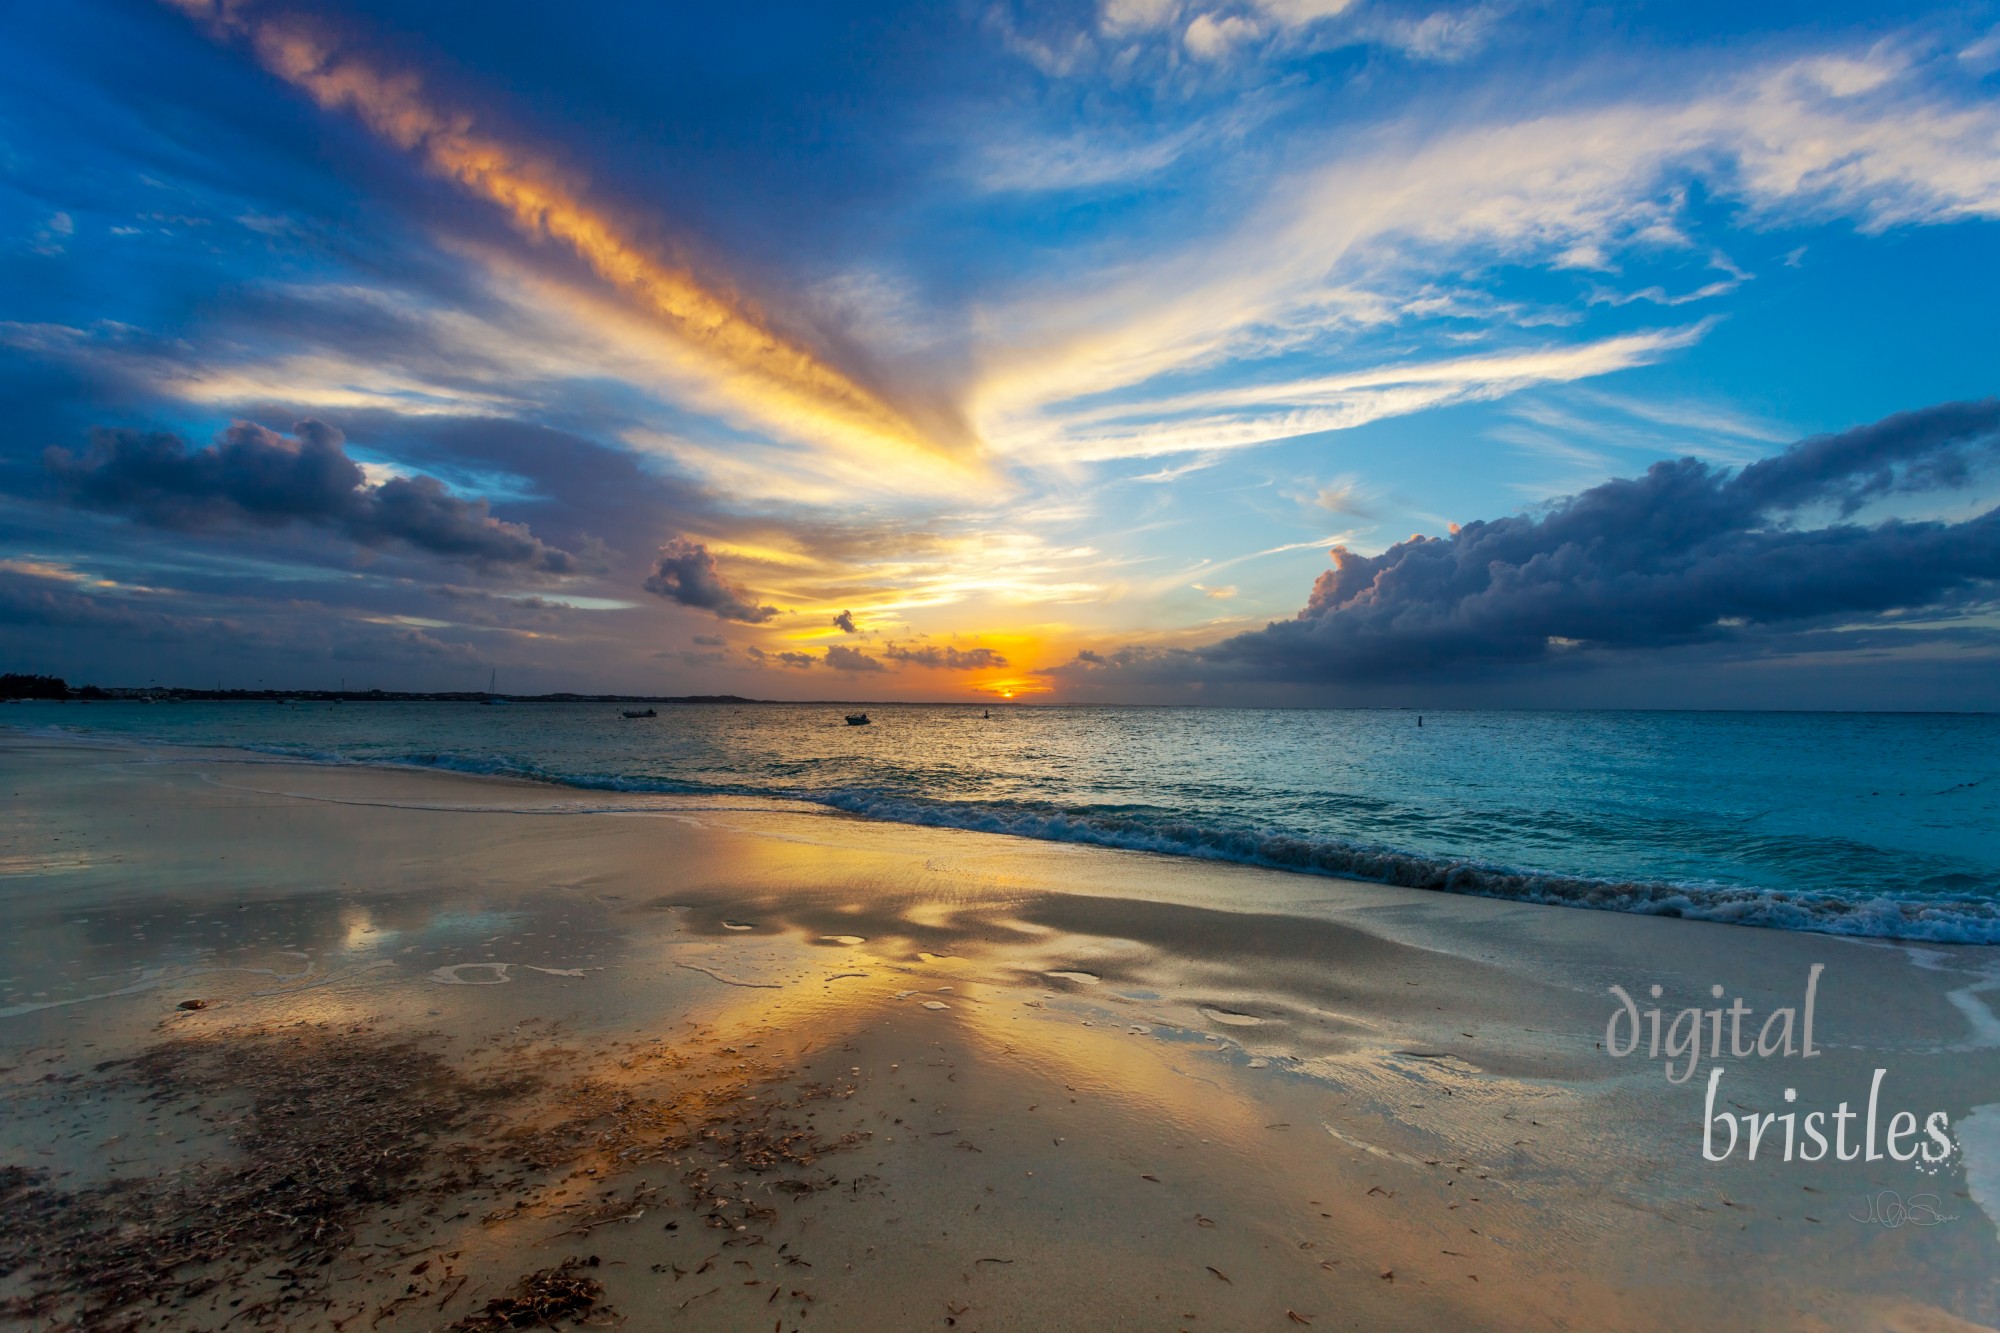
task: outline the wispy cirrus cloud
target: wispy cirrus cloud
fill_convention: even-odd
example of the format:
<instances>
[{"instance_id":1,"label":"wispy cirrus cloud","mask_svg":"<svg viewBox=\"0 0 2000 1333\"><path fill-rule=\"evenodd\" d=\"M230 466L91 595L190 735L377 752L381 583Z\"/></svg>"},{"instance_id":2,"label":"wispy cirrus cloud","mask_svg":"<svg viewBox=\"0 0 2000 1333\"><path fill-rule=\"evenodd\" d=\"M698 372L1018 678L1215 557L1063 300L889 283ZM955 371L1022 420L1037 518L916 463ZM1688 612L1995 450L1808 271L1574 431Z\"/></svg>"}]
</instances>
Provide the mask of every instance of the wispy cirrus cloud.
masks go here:
<instances>
[{"instance_id":1,"label":"wispy cirrus cloud","mask_svg":"<svg viewBox=\"0 0 2000 1333\"><path fill-rule=\"evenodd\" d=\"M1085 408L1059 404L1043 412L1035 425L1020 424L1001 438L1009 450L1074 462L1242 448L1312 433L1353 428L1378 420L1456 403L1499 398L1539 384L1566 383L1647 364L1698 341L1711 325L1706 321L1676 329L1647 331L1580 344L1376 367L1328 375L1149 396L1143 393Z\"/></svg>"},{"instance_id":2,"label":"wispy cirrus cloud","mask_svg":"<svg viewBox=\"0 0 2000 1333\"><path fill-rule=\"evenodd\" d=\"M1857 53L1810 54L1701 78L1696 87L1631 91L1437 128L1411 117L1379 126L1315 168L1279 183L1239 226L1183 249L1035 294L988 316L997 338L967 399L972 420L999 451L1058 449L1069 421L1062 404L1127 393L1137 419L1179 378L1329 350L1384 321L1440 271L1468 273L1499 264L1562 269L1588 253L1591 267L1617 268L1622 256L1696 251L1688 233L1687 183L1736 202L1754 226L1846 219L1865 232L2000 215L2000 106L1955 88L1941 64L1890 44ZM1378 412L1273 401L1296 412L1119 431L1075 443L1079 457L1240 444L1378 418ZM1665 291L1615 292L1598 283L1615 300L1681 300ZM1696 291L1702 300L1726 294L1742 276L1735 273ZM1453 399L1448 394L1403 392L1404 409Z\"/></svg>"},{"instance_id":3,"label":"wispy cirrus cloud","mask_svg":"<svg viewBox=\"0 0 2000 1333\"><path fill-rule=\"evenodd\" d=\"M711 385L738 409L770 427L886 456L963 455L968 442L937 418L922 423L797 338L784 332L725 284L659 258L605 209L592 204L547 157L481 128L473 114L439 104L415 72L386 68L341 47L326 30L301 16L228 0L170 0L223 35L245 37L265 67L311 96L322 108L351 113L382 139L410 153L431 171L498 209L528 238L559 244L705 363Z\"/></svg>"}]
</instances>

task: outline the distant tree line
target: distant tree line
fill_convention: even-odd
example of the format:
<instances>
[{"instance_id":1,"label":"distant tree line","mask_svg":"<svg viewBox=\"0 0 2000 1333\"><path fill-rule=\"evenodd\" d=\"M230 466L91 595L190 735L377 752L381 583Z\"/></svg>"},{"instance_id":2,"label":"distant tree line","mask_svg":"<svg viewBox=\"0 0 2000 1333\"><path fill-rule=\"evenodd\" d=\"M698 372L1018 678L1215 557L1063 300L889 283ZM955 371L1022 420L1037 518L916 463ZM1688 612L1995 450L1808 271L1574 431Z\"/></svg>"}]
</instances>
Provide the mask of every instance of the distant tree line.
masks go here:
<instances>
[{"instance_id":1,"label":"distant tree line","mask_svg":"<svg viewBox=\"0 0 2000 1333\"><path fill-rule=\"evenodd\" d=\"M70 693L65 680L59 677L11 673L0 675L0 699L15 699L22 698L59 700L68 698Z\"/></svg>"},{"instance_id":2,"label":"distant tree line","mask_svg":"<svg viewBox=\"0 0 2000 1333\"><path fill-rule=\"evenodd\" d=\"M496 697L483 692L412 692L398 691L198 689L179 687L102 687L95 685L72 687L61 677L20 673L0 673L0 700L27 699L90 701L223 702L490 702ZM746 704L758 701L734 695L661 696L657 695L581 694L566 692L531 696L516 695L499 697L518 703L597 703Z\"/></svg>"}]
</instances>

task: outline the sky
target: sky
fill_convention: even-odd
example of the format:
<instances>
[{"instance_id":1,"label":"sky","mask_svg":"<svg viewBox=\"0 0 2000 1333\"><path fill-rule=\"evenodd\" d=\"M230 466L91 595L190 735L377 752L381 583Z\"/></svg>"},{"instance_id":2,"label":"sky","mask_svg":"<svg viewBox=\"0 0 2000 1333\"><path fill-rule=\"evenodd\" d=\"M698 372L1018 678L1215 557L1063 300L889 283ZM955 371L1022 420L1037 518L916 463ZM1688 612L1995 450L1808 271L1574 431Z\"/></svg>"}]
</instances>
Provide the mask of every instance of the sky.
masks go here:
<instances>
[{"instance_id":1,"label":"sky","mask_svg":"<svg viewBox=\"0 0 2000 1333\"><path fill-rule=\"evenodd\" d=\"M619 692L831 699L1409 706L2000 708L2000 7L1236 0L699 6L161 0L5 0L0 5L0 665L104 684Z\"/></svg>"}]
</instances>

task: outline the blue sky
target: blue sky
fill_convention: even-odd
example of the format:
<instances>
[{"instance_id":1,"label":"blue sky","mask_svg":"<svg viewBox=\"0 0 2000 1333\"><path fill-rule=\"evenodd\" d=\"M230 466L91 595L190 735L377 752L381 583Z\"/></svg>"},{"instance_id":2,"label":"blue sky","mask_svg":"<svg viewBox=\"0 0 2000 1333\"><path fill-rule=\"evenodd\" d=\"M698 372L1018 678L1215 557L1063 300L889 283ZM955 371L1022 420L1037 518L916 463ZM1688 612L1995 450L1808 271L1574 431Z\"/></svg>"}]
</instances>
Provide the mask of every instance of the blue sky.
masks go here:
<instances>
[{"instance_id":1,"label":"blue sky","mask_svg":"<svg viewBox=\"0 0 2000 1333\"><path fill-rule=\"evenodd\" d=\"M1387 4L1364 0L674 8L21 0L0 12L0 639L9 666L96 680L473 688L497 667L515 687L842 697L1996 707L1994 426L1974 405L1997 392L1992 312L2000 295L2000 8ZM1726 489L1734 470L1777 455L1817 460L1812 487L1783 490ZM1644 476L1647 512L1576 547L1556 538ZM1502 521L1521 525L1520 567L1483 555ZM1793 579L1746 599L1730 560ZM1797 443L1872 428L1849 449ZM1454 577L1417 587L1441 553Z\"/></svg>"}]
</instances>

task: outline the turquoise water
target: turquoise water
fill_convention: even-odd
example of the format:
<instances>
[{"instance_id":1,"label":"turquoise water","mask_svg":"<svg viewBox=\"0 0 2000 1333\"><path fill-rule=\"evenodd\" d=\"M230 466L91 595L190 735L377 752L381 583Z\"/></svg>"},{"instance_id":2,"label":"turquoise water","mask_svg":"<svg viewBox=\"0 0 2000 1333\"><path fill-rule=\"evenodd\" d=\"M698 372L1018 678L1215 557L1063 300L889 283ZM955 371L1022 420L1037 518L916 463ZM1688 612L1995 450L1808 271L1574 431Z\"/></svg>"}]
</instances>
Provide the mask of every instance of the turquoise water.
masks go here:
<instances>
[{"instance_id":1,"label":"turquoise water","mask_svg":"<svg viewBox=\"0 0 2000 1333\"><path fill-rule=\"evenodd\" d=\"M403 764L522 776L594 791L740 794L806 799L869 817L1205 857L1507 898L1893 938L2000 944L2000 717L1986 715L1463 711L1417 715L1399 711L1130 708L1002 708L987 720L975 706L873 706L871 727L846 727L840 707L774 704L661 706L657 720L626 721L616 705L177 703L10 706L0 723L158 742L244 747L318 761Z\"/></svg>"}]
</instances>

